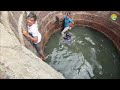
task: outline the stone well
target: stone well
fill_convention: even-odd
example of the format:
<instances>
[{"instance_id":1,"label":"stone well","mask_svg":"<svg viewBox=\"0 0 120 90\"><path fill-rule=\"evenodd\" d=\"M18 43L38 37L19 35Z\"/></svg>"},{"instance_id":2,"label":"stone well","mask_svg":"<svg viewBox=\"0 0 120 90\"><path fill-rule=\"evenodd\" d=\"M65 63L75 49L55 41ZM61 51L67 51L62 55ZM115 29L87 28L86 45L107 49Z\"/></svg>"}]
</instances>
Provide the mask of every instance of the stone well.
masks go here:
<instances>
[{"instance_id":1,"label":"stone well","mask_svg":"<svg viewBox=\"0 0 120 90\"><path fill-rule=\"evenodd\" d=\"M0 11L0 78L64 78L60 73L55 70L50 66L44 62L38 57L37 58L38 54L37 52L28 39L22 35L21 31L21 27L22 25L25 30L26 28L26 16L28 12L29 11ZM78 25L82 26L86 26L91 27L97 30L102 33L106 36L111 40L112 40L114 44L118 51L119 53L120 51L120 12L116 11L71 11L72 17L75 24L74 26ZM40 45L43 52L45 55L44 50L45 52L45 46L52 34L53 34L58 31L63 29L63 15L68 11L35 11L33 12L37 15L38 19L39 30L42 35L42 40ZM117 14L118 17L117 20L113 21L110 17L113 13Z\"/></svg>"},{"instance_id":2,"label":"stone well","mask_svg":"<svg viewBox=\"0 0 120 90\"><path fill-rule=\"evenodd\" d=\"M111 11L71 11L72 17L75 24L74 26L78 25L83 26L85 26L93 28L96 30L97 30L102 33L111 40L112 40L118 51L120 52L120 14L119 12ZM44 51L45 45L48 41L51 35L57 31L60 30L64 29L63 28L63 15L67 12L63 11L65 12L52 12L47 15L41 23L41 28L39 29L43 36L43 39L42 44L41 42L43 53ZM112 13L115 13L118 17L116 21L114 21L110 18ZM41 21L40 19L39 21Z\"/></svg>"}]
</instances>

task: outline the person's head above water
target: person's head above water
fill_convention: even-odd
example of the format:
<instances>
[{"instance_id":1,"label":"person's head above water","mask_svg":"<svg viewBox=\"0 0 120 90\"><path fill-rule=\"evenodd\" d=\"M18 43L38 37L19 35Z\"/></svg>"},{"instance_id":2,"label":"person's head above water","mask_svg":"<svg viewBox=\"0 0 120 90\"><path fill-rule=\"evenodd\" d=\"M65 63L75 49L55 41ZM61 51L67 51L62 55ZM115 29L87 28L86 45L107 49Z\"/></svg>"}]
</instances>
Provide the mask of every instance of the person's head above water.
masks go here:
<instances>
[{"instance_id":1,"label":"person's head above water","mask_svg":"<svg viewBox=\"0 0 120 90\"><path fill-rule=\"evenodd\" d=\"M36 21L37 20L37 16L33 13L31 12L27 17L27 23L29 26L33 25Z\"/></svg>"}]
</instances>

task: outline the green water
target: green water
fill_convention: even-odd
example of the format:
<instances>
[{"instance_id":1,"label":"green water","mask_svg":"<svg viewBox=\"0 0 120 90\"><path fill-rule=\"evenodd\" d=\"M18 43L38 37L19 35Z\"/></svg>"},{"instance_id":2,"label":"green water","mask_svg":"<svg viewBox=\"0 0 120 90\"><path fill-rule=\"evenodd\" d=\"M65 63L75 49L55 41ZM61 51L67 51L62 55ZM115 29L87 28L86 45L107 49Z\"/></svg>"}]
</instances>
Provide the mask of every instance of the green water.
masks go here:
<instances>
[{"instance_id":1,"label":"green water","mask_svg":"<svg viewBox=\"0 0 120 90\"><path fill-rule=\"evenodd\" d=\"M63 74L66 79L120 79L120 56L117 51L112 41L107 38L102 34L91 28L85 27L81 27L77 26L68 32L72 35L72 40L71 44L65 43L65 42L62 37L60 32L58 32L51 36L51 37L45 47L45 51L47 59L46 62L56 70L61 73Z\"/></svg>"}]
</instances>

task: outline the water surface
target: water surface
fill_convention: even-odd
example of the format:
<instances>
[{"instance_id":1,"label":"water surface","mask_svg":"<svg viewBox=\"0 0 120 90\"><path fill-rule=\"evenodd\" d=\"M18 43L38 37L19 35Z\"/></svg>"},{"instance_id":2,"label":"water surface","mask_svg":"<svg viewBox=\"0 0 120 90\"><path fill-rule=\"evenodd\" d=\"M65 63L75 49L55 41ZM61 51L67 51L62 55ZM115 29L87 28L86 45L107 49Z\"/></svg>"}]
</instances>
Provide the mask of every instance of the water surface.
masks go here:
<instances>
[{"instance_id":1,"label":"water surface","mask_svg":"<svg viewBox=\"0 0 120 90\"><path fill-rule=\"evenodd\" d=\"M70 79L117 79L119 78L120 80L120 56L117 51L115 46L114 45L111 40L110 40L105 36L99 32L91 28L77 26L68 32L72 35L71 40L72 38L71 42L66 42L62 37L60 31L51 36L51 37L45 47L45 51L47 58L46 62L50 65L55 69L64 75L65 78Z\"/></svg>"}]
</instances>

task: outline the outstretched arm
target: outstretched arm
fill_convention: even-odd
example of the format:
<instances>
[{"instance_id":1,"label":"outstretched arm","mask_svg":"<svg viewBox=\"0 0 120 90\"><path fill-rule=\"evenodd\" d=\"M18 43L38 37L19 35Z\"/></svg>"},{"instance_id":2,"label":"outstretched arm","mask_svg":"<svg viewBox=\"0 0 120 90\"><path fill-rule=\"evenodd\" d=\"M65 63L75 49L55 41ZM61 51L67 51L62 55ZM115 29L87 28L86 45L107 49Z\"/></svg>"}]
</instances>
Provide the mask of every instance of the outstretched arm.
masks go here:
<instances>
[{"instance_id":1,"label":"outstretched arm","mask_svg":"<svg viewBox=\"0 0 120 90\"><path fill-rule=\"evenodd\" d=\"M71 23L74 24L73 20Z\"/></svg>"},{"instance_id":2,"label":"outstretched arm","mask_svg":"<svg viewBox=\"0 0 120 90\"><path fill-rule=\"evenodd\" d=\"M69 26L72 28L74 24L74 22L72 20Z\"/></svg>"}]
</instances>

